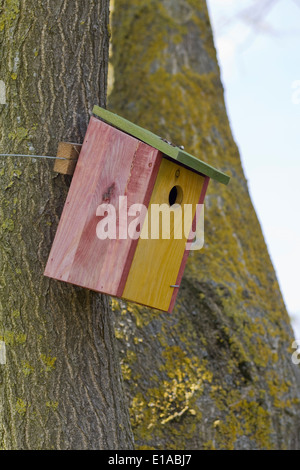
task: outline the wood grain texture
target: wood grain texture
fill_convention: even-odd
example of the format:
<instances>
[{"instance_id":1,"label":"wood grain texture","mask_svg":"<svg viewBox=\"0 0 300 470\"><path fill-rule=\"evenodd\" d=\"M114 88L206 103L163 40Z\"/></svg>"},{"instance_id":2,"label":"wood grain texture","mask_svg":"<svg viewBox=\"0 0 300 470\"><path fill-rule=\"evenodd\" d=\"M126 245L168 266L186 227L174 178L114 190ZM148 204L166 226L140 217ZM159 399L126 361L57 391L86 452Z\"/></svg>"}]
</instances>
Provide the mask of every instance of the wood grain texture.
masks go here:
<instances>
[{"instance_id":1,"label":"wood grain texture","mask_svg":"<svg viewBox=\"0 0 300 470\"><path fill-rule=\"evenodd\" d=\"M139 239L137 247L122 297L157 309L168 311L173 296L174 288L170 285L175 285L181 265L185 250L187 238L174 239L174 226L171 222L170 239L162 239L162 227L160 227L159 239ZM150 202L148 214L148 220L151 221L151 213L153 209L152 204L168 204L169 192L176 185L182 188L183 196L181 203L182 208L186 204L193 204L193 218L195 213L196 208L202 188L204 177L178 165L166 159L163 158L158 174ZM149 222L149 238L151 229L151 222Z\"/></svg>"},{"instance_id":2,"label":"wood grain texture","mask_svg":"<svg viewBox=\"0 0 300 470\"><path fill-rule=\"evenodd\" d=\"M93 117L92 116L61 219L45 271L45 275L97 291L115 295L119 294L122 283L124 268L127 274L133 255L131 248L132 240L128 237L122 240L118 236L118 230L120 221L117 216L117 238L113 239L99 240L96 234L96 229L100 219L96 215L97 209L100 204L107 203L114 207L118 216L119 209L119 196L127 196L129 205L143 203L150 198L158 165L156 161L162 158L157 150L118 130Z\"/></svg>"},{"instance_id":3,"label":"wood grain texture","mask_svg":"<svg viewBox=\"0 0 300 470\"><path fill-rule=\"evenodd\" d=\"M59 158L55 161L53 170L59 173L69 175L73 175L75 170L78 159L82 146L81 144L77 144L65 142L60 142L58 146L57 155L55 155Z\"/></svg>"},{"instance_id":4,"label":"wood grain texture","mask_svg":"<svg viewBox=\"0 0 300 470\"><path fill-rule=\"evenodd\" d=\"M214 168L210 165L191 155L178 147L170 145L160 137L149 131L129 121L124 118L98 106L94 106L93 113L112 125L120 129L137 138L159 150L171 158L183 164L187 167L199 173L206 175L224 184L229 184L230 177L222 172Z\"/></svg>"}]
</instances>

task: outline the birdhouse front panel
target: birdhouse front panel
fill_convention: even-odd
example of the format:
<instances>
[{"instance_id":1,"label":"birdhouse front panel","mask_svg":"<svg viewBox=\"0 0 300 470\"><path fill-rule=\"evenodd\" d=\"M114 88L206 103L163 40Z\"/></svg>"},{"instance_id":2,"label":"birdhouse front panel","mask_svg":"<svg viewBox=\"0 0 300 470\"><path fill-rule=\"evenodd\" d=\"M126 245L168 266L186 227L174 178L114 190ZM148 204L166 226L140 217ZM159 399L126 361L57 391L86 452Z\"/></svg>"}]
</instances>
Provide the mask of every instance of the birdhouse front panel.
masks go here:
<instances>
[{"instance_id":1,"label":"birdhouse front panel","mask_svg":"<svg viewBox=\"0 0 300 470\"><path fill-rule=\"evenodd\" d=\"M183 272L182 268L179 278L179 273L186 248L187 238L184 233L183 209L185 204L191 204L190 221L186 221L191 228L195 215L196 207L202 194L202 190L204 186L205 177L191 171L163 157L159 170L149 205L147 227L143 227L142 233L144 237L140 238L135 253L123 294L124 298L169 312L172 299L177 294ZM157 218L157 211L152 218L153 211L163 204L171 208L170 217L166 216L165 223L171 222L167 227L163 226L162 218ZM153 223L157 224L157 231L153 227ZM163 233L165 227L167 233ZM178 232L178 238L174 238Z\"/></svg>"},{"instance_id":2,"label":"birdhouse front panel","mask_svg":"<svg viewBox=\"0 0 300 470\"><path fill-rule=\"evenodd\" d=\"M108 111L96 106L92 112L102 119L91 117L82 147L80 153L67 198L51 250L44 274L49 277L100 292L122 298L165 311L172 312L186 263L191 239L196 222L196 206L203 203L209 180L213 178L225 184L229 181L228 176L148 131ZM165 209L169 217L163 218ZM190 208L189 213L185 211L186 205Z\"/></svg>"}]
</instances>

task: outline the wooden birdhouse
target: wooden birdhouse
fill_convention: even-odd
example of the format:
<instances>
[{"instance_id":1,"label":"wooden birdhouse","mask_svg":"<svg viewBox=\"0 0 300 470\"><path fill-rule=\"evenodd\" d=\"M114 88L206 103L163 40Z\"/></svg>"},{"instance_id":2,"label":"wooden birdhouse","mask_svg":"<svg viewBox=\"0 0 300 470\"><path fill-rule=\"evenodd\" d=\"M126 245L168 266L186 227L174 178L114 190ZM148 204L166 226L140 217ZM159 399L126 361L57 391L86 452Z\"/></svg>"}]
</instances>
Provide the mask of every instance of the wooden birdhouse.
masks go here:
<instances>
[{"instance_id":1,"label":"wooden birdhouse","mask_svg":"<svg viewBox=\"0 0 300 470\"><path fill-rule=\"evenodd\" d=\"M192 207L190 218L186 217L189 233L193 232L193 220L195 225L197 204L203 204L210 177L226 185L229 180L228 176L148 131L102 108L95 105L81 150L45 271L46 276L165 311L172 312L189 252L188 235L175 236L176 212L188 205ZM174 222L166 237L162 236L163 227L152 217L154 210L162 206L171 208Z\"/></svg>"}]
</instances>

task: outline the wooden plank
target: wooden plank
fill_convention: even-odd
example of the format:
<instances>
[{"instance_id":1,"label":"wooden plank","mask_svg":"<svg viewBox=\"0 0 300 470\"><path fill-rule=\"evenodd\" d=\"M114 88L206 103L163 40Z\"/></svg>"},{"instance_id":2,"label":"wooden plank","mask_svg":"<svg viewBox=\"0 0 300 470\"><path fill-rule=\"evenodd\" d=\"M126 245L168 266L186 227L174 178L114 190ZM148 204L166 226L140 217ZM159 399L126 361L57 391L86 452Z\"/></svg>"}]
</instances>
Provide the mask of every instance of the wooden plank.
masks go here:
<instances>
[{"instance_id":1,"label":"wooden plank","mask_svg":"<svg viewBox=\"0 0 300 470\"><path fill-rule=\"evenodd\" d=\"M190 250L186 249L182 259L181 265L178 274L175 285L176 285L180 286L184 272L187 261L189 255L189 251ZM198 204L204 204L204 201L208 186L210 179L209 177L206 177L203 184L201 193ZM171 300L168 310L169 313L172 313L176 300L179 290L179 288L174 288L173 294ZM195 226L196 220L195 222L196 215L193 221L193 226ZM193 228L192 226L191 231L192 233ZM191 238L191 233L189 239L190 240Z\"/></svg>"},{"instance_id":2,"label":"wooden plank","mask_svg":"<svg viewBox=\"0 0 300 470\"><path fill-rule=\"evenodd\" d=\"M60 142L58 146L57 157L64 158L64 160L60 159L55 160L54 171L63 174L69 175L73 175L79 156L82 146L81 144L70 143L66 142Z\"/></svg>"},{"instance_id":3,"label":"wooden plank","mask_svg":"<svg viewBox=\"0 0 300 470\"><path fill-rule=\"evenodd\" d=\"M99 219L96 215L97 206L103 201L103 193L107 193L107 188L114 187L109 201L119 212L119 196L127 195L129 204L134 203L143 203L145 192L153 170L158 151L111 127L109 153L109 158L104 158L102 162L102 171L89 209L89 213L74 260L68 281L88 287L93 290L108 293L112 295L119 295L121 284L126 282L129 265L133 256L132 247L133 240L128 239L100 240L96 237L96 229ZM133 173L133 169L141 156L141 164L137 170L138 176L142 176L141 181L138 181ZM117 237L120 222L117 218ZM115 151L111 146L112 141ZM147 163L146 168L142 163Z\"/></svg>"},{"instance_id":4,"label":"wooden plank","mask_svg":"<svg viewBox=\"0 0 300 470\"><path fill-rule=\"evenodd\" d=\"M170 158L179 162L196 172L207 176L226 185L229 183L230 177L217 169L186 152L178 147L172 146L165 142L162 138L143 128L113 113L98 106L94 106L93 113L105 121L123 131L137 138L160 151L170 157Z\"/></svg>"},{"instance_id":5,"label":"wooden plank","mask_svg":"<svg viewBox=\"0 0 300 470\"><path fill-rule=\"evenodd\" d=\"M92 118L90 121L82 148L61 217L45 270L45 275L63 281L68 281L69 275L82 232L84 228L93 192L101 173L101 141L106 143L110 127L96 119ZM91 156L91 149L96 149ZM98 159L100 164L96 165ZM97 144L100 145L97 149Z\"/></svg>"},{"instance_id":6,"label":"wooden plank","mask_svg":"<svg viewBox=\"0 0 300 470\"><path fill-rule=\"evenodd\" d=\"M81 153L69 192L67 200L47 265L45 275L97 291L113 295L119 295L119 286L127 280L123 278L123 271L127 275L133 256L131 239L99 240L96 234L97 225L100 219L96 214L98 206L104 202L112 204L118 213L119 205L119 196L128 196L128 204L145 202L146 192L151 193L156 178L152 171L157 172L157 167L162 157L157 150L118 130L93 117L90 122ZM117 230L121 220L117 219Z\"/></svg>"},{"instance_id":7,"label":"wooden plank","mask_svg":"<svg viewBox=\"0 0 300 470\"><path fill-rule=\"evenodd\" d=\"M159 239L139 239L135 253L122 297L155 308L168 311L172 298L174 290L171 286L176 284L186 246L186 237L179 239L174 239L174 225L171 223L171 235L170 239L162 239L161 228ZM159 204L168 203L169 199L169 193L174 186L179 186L182 190L182 196L181 207L183 208L185 204L193 204L193 218L195 214L196 207L201 193L205 177L201 176L166 159L163 158L158 174L150 202L149 211L149 221L151 218L152 204ZM151 228L151 223L149 223L149 232Z\"/></svg>"}]
</instances>

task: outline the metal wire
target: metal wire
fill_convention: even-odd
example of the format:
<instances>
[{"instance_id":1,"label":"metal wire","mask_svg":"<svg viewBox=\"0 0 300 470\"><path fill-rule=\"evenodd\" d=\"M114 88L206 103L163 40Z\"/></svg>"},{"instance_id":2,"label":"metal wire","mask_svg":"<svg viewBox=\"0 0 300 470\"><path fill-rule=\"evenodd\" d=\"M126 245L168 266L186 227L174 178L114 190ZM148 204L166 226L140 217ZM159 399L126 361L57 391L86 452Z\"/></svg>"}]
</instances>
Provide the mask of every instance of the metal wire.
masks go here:
<instances>
[{"instance_id":1,"label":"metal wire","mask_svg":"<svg viewBox=\"0 0 300 470\"><path fill-rule=\"evenodd\" d=\"M53 159L68 160L72 160L63 157L47 156L35 155L17 154L0 154L0 157L10 157L10 156L15 157L19 157L36 158L40 158Z\"/></svg>"}]
</instances>

